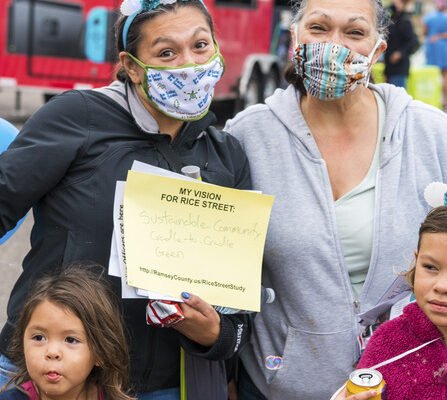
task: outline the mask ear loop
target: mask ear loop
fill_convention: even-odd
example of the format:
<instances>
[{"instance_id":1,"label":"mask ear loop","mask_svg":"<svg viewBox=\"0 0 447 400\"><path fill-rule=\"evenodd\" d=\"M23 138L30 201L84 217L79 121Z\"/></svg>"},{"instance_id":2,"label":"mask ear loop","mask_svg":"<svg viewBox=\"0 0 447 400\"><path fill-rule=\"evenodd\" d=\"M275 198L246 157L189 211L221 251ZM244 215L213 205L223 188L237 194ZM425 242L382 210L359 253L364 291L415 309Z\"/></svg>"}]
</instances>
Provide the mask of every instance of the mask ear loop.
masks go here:
<instances>
[{"instance_id":1,"label":"mask ear loop","mask_svg":"<svg viewBox=\"0 0 447 400\"><path fill-rule=\"evenodd\" d=\"M291 30L293 29L294 37L293 50L295 50L298 46L298 24L296 21L293 25L293 28L290 29Z\"/></svg>"},{"instance_id":2,"label":"mask ear loop","mask_svg":"<svg viewBox=\"0 0 447 400\"><path fill-rule=\"evenodd\" d=\"M376 51L380 45L384 40L380 37L379 37L376 43L369 56L368 55L369 62L371 62L374 55Z\"/></svg>"},{"instance_id":3,"label":"mask ear loop","mask_svg":"<svg viewBox=\"0 0 447 400\"><path fill-rule=\"evenodd\" d=\"M370 65L370 68L368 74L366 78L365 87L367 88L369 85L370 81L372 64L371 64L373 56L380 45L384 40L380 37L379 37L374 47L368 57L368 61Z\"/></svg>"}]
</instances>

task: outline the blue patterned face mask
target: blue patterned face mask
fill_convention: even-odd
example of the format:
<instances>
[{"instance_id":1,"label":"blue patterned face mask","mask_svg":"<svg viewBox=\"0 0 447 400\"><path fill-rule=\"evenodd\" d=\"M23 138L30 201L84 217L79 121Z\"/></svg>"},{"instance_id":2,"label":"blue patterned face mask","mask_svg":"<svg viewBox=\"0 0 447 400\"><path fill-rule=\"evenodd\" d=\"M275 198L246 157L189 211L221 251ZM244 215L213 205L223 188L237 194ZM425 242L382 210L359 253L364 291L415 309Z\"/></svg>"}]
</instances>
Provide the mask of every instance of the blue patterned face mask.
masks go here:
<instances>
[{"instance_id":1,"label":"blue patterned face mask","mask_svg":"<svg viewBox=\"0 0 447 400\"><path fill-rule=\"evenodd\" d=\"M222 76L224 69L224 62L218 48L216 52L205 64L187 64L177 67L162 67L146 65L129 53L128 54L137 64L145 70L146 74L146 79L142 86L147 97L153 106L164 114L172 118L185 121L189 121L201 119L208 111L212 100L215 86Z\"/></svg>"},{"instance_id":2,"label":"blue patterned face mask","mask_svg":"<svg viewBox=\"0 0 447 400\"><path fill-rule=\"evenodd\" d=\"M372 58L376 50L383 40L379 38L368 58L345 47L337 44L327 42L311 43L306 44L298 43L295 50L294 59L295 71L302 79L308 94L322 100L333 100L341 98L351 91L355 90L360 85L368 86Z\"/></svg>"}]
</instances>

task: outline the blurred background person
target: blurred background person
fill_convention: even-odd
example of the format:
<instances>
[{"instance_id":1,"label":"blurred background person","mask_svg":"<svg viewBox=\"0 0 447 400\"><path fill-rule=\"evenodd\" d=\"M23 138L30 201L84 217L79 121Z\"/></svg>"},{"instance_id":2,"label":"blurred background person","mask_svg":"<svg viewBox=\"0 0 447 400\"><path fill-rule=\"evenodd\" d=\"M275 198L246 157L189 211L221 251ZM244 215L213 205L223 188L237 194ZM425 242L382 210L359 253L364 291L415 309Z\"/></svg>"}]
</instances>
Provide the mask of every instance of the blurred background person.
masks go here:
<instances>
[{"instance_id":1,"label":"blurred background person","mask_svg":"<svg viewBox=\"0 0 447 400\"><path fill-rule=\"evenodd\" d=\"M390 15L392 22L389 28L388 45L384 58L385 64L385 74L388 83L398 86L406 88L410 69L410 55L414 53L419 47L419 40L416 34L409 14L406 10L410 0L393 0L390 9Z\"/></svg>"},{"instance_id":2,"label":"blurred background person","mask_svg":"<svg viewBox=\"0 0 447 400\"><path fill-rule=\"evenodd\" d=\"M427 64L438 66L441 69L443 81L443 103L444 111L447 111L447 10L447 0L435 0L436 9L432 12L426 15L423 20L426 52L426 58Z\"/></svg>"}]
</instances>

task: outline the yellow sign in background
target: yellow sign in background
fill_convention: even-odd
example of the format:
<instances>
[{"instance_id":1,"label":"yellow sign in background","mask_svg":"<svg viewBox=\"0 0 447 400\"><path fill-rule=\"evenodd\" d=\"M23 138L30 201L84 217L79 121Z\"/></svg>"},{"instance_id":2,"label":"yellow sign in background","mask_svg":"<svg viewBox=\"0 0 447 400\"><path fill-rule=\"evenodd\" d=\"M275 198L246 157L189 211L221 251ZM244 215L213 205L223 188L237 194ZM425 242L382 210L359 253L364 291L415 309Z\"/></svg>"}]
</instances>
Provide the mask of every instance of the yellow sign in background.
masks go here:
<instances>
[{"instance_id":1,"label":"yellow sign in background","mask_svg":"<svg viewBox=\"0 0 447 400\"><path fill-rule=\"evenodd\" d=\"M129 171L124 196L124 229L128 285L178 297L183 290L198 295L210 304L254 311L260 311L261 269L264 245L273 200L272 196L144 173Z\"/></svg>"}]
</instances>

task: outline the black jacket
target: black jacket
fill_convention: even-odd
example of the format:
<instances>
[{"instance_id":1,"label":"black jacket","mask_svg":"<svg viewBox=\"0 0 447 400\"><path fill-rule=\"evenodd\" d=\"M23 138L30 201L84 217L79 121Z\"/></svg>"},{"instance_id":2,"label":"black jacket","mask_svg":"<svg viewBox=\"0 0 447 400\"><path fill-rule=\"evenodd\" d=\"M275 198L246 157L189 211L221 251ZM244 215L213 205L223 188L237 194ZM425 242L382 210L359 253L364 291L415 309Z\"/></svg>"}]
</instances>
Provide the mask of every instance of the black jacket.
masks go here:
<instances>
[{"instance_id":1,"label":"black jacket","mask_svg":"<svg viewBox=\"0 0 447 400\"><path fill-rule=\"evenodd\" d=\"M132 115L110 98L94 91L70 91L56 97L31 116L7 151L0 155L0 238L32 207L35 221L31 236L31 249L23 261L23 271L11 294L7 308L8 320L0 335L0 351L6 354L14 325L34 279L53 267L83 260L89 260L108 266L113 225L113 205L116 180L124 180L134 160L169 169L166 161L153 145L155 140L170 142L169 135L144 133L134 121ZM203 348L172 329L160 329L147 326L145 319L146 300L126 299L122 303L125 320L130 337L131 353L131 379L136 391L149 391L179 386L179 348L180 344L190 353L212 360L228 359L233 356L237 341L242 339L239 349L248 338L247 319L240 316L221 316L221 336L213 348ZM237 140L211 126L214 116L210 113L199 121L188 123L171 144L174 151L185 165L193 164L201 167L202 180L224 186L243 189L250 188L248 162ZM121 293L119 279L109 277L119 298ZM238 329L242 328L242 336L238 339Z\"/></svg>"},{"instance_id":2,"label":"black jacket","mask_svg":"<svg viewBox=\"0 0 447 400\"><path fill-rule=\"evenodd\" d=\"M414 31L412 23L409 14L405 12L397 12L394 6L390 7L392 23L389 29L389 35L387 41L388 46L385 55L385 75L388 77L394 75L401 75L408 76L410 67L410 56L419 48L419 41L417 36ZM396 51L400 51L402 54L402 58L395 64L390 63L390 55Z\"/></svg>"},{"instance_id":3,"label":"black jacket","mask_svg":"<svg viewBox=\"0 0 447 400\"><path fill-rule=\"evenodd\" d=\"M0 400L29 400L29 396L21 391L15 388L2 392L0 392Z\"/></svg>"}]
</instances>

